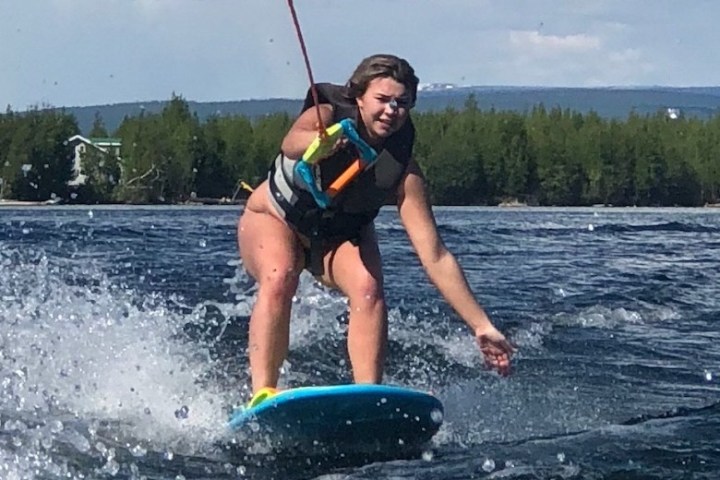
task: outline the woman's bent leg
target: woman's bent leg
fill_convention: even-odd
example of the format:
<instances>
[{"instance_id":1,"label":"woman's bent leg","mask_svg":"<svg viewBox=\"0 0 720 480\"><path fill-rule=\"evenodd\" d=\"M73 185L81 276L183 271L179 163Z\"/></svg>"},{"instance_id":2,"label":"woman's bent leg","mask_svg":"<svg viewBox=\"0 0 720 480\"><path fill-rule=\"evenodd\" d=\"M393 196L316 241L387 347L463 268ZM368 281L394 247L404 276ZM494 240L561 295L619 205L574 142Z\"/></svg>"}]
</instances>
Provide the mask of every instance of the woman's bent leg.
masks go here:
<instances>
[{"instance_id":1,"label":"woman's bent leg","mask_svg":"<svg viewBox=\"0 0 720 480\"><path fill-rule=\"evenodd\" d=\"M347 241L326 256L324 282L342 291L349 299L348 351L353 371L353 378L356 383L382 383L387 341L387 311L384 297L381 258L374 230L370 225L363 232L357 246Z\"/></svg>"},{"instance_id":2,"label":"woman's bent leg","mask_svg":"<svg viewBox=\"0 0 720 480\"><path fill-rule=\"evenodd\" d=\"M238 240L241 258L247 271L258 283L257 299L251 315L249 330L248 352L251 370L253 394L264 387L277 387L281 365L287 356L289 341L289 328L292 298L296 291L303 260L298 242L292 230L280 220L269 214L246 210L240 220L238 227Z\"/></svg>"}]
</instances>

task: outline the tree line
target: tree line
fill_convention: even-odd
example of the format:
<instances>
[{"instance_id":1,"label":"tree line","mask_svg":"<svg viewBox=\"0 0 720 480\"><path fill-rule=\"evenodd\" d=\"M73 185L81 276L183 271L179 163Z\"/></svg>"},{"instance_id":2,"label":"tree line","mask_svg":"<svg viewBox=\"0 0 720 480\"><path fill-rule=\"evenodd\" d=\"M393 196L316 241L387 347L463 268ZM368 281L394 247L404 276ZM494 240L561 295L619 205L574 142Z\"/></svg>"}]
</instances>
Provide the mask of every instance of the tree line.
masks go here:
<instances>
[{"instance_id":1,"label":"tree line","mask_svg":"<svg viewBox=\"0 0 720 480\"><path fill-rule=\"evenodd\" d=\"M450 205L494 205L508 200L540 205L695 206L719 202L720 178L720 115L707 119L667 115L666 111L651 115L629 114L625 120L605 119L594 113L583 114L568 110L538 106L525 113L481 109L476 98L470 95L463 108L412 114L417 131L414 155L425 172L434 203ZM174 95L161 113L127 117L112 135L122 140L120 158L89 148L82 162L85 184L71 187L74 150L67 140L79 132L75 118L59 109L36 109L18 114L8 109L0 118L0 198L40 201L54 198L80 203L176 203L198 198L228 198L236 195L239 180L256 186L263 179L293 119L287 114L272 114L253 120L243 116L217 116L201 122L182 97ZM109 137L99 115L88 137Z\"/></svg>"}]
</instances>

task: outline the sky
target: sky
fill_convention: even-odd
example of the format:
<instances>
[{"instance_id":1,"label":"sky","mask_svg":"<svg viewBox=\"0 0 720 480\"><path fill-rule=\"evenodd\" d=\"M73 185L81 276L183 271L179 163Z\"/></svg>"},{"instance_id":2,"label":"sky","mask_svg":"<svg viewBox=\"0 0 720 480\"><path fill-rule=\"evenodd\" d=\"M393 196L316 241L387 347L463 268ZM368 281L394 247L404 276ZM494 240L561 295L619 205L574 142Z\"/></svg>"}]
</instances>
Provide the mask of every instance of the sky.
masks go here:
<instances>
[{"instance_id":1,"label":"sky","mask_svg":"<svg viewBox=\"0 0 720 480\"><path fill-rule=\"evenodd\" d=\"M362 58L375 53L393 53L409 60L422 83L494 86L717 86L720 81L720 2L714 0L444 0L294 0L315 80L344 83ZM304 97L309 81L287 0L0 0L0 106L20 110L35 106L83 106L169 99L174 93L192 102Z\"/></svg>"}]
</instances>

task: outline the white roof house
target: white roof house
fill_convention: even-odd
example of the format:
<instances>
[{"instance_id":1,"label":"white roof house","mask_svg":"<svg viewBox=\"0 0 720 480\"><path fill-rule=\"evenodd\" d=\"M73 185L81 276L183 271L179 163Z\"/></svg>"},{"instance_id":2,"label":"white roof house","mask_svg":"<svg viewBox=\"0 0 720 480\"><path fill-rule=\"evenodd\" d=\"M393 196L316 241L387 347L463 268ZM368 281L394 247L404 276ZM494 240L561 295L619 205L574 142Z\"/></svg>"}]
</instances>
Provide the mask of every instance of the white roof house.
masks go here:
<instances>
[{"instance_id":1,"label":"white roof house","mask_svg":"<svg viewBox=\"0 0 720 480\"><path fill-rule=\"evenodd\" d=\"M90 147L108 155L112 155L119 158L122 144L121 139L117 138L100 138L94 137L88 138L81 135L76 135L68 139L69 144L74 145L74 153L73 168L74 178L68 182L68 186L76 186L85 184L86 177L83 173L82 168L82 163L83 157Z\"/></svg>"}]
</instances>

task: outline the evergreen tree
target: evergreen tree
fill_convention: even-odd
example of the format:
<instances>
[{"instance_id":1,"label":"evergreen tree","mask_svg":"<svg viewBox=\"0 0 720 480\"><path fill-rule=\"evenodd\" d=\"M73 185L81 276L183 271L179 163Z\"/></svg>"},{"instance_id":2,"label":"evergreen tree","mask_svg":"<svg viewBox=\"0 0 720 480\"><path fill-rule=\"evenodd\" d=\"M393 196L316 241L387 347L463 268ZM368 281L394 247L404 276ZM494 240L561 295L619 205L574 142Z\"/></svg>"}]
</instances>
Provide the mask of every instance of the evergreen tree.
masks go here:
<instances>
[{"instance_id":1,"label":"evergreen tree","mask_svg":"<svg viewBox=\"0 0 720 480\"><path fill-rule=\"evenodd\" d=\"M265 177L269 166L279 153L282 140L292 124L292 121L288 115L283 112L264 116L255 123L253 129L253 146L252 150L253 156L250 162L244 163L244 170L242 173L247 181L254 184L258 182Z\"/></svg>"},{"instance_id":2,"label":"evergreen tree","mask_svg":"<svg viewBox=\"0 0 720 480\"><path fill-rule=\"evenodd\" d=\"M5 114L0 114L0 200L11 194L10 189L11 179L15 176L12 170L8 154L14 133L16 122L15 117L9 106Z\"/></svg>"},{"instance_id":3,"label":"evergreen tree","mask_svg":"<svg viewBox=\"0 0 720 480\"><path fill-rule=\"evenodd\" d=\"M132 203L147 203L156 201L160 194L161 185L160 176L160 169L156 161L155 154L152 149L154 138L158 138L157 127L157 116L141 114L138 118L125 118L118 129L118 134L122 141L121 153L122 163L121 182L114 194L117 201Z\"/></svg>"},{"instance_id":4,"label":"evergreen tree","mask_svg":"<svg viewBox=\"0 0 720 480\"><path fill-rule=\"evenodd\" d=\"M99 111L96 111L94 117L93 125L89 134L89 138L105 138L109 137L109 135L101 115Z\"/></svg>"},{"instance_id":5,"label":"evergreen tree","mask_svg":"<svg viewBox=\"0 0 720 480\"><path fill-rule=\"evenodd\" d=\"M73 176L73 163L74 153L67 140L79 131L74 116L51 109L42 110L34 109L20 117L9 145L6 163L11 176L10 187L13 196L19 200L42 201L58 198L68 198L68 182Z\"/></svg>"},{"instance_id":6,"label":"evergreen tree","mask_svg":"<svg viewBox=\"0 0 720 480\"><path fill-rule=\"evenodd\" d=\"M243 181L252 185L257 185L266 176L267 168L280 147L281 136L273 150L274 138L267 140L271 158L265 158L256 151L255 130L249 119L245 117L240 116L221 119L219 126L225 149L221 158L223 171L226 172L228 185L234 193L239 181Z\"/></svg>"}]
</instances>

